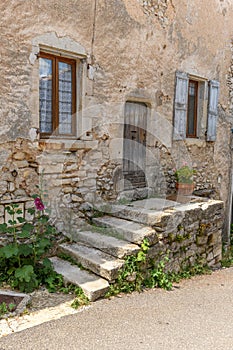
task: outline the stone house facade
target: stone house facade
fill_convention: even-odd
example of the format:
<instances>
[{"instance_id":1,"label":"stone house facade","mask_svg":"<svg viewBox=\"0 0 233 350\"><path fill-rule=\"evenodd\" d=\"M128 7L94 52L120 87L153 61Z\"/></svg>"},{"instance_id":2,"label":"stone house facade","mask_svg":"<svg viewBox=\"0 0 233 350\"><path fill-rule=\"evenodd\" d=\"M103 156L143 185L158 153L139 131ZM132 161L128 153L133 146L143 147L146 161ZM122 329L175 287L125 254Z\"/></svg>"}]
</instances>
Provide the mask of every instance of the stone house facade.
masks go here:
<instances>
[{"instance_id":1,"label":"stone house facade","mask_svg":"<svg viewBox=\"0 0 233 350\"><path fill-rule=\"evenodd\" d=\"M52 216L60 229L68 231L82 223L89 207L101 203L106 204L126 197L133 199L157 196L164 198L169 194L175 193L174 169L186 163L195 170L194 182L196 194L223 200L225 207L224 239L228 241L231 210L231 171L232 167L231 144L231 119L233 104L232 25L233 3L228 0L193 1L175 0L65 0L37 1L6 0L1 2L1 61L0 90L1 102L0 155L1 159L0 180L0 221L4 222L4 204L17 201L25 209L31 206L31 195L38 192L37 184L41 183Z\"/></svg>"}]
</instances>

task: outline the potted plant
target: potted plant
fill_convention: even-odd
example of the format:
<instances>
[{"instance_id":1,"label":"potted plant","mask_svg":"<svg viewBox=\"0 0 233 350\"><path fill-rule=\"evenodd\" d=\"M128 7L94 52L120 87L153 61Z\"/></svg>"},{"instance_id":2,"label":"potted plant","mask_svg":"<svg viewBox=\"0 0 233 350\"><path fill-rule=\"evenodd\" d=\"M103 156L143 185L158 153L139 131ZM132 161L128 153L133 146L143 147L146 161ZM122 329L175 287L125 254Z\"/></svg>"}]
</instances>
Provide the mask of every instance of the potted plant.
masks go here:
<instances>
[{"instance_id":1,"label":"potted plant","mask_svg":"<svg viewBox=\"0 0 233 350\"><path fill-rule=\"evenodd\" d=\"M179 192L179 194L184 195L191 195L194 189L193 176L193 174L196 172L186 164L184 164L181 168L177 169L174 174L177 182L176 183L176 187Z\"/></svg>"}]
</instances>

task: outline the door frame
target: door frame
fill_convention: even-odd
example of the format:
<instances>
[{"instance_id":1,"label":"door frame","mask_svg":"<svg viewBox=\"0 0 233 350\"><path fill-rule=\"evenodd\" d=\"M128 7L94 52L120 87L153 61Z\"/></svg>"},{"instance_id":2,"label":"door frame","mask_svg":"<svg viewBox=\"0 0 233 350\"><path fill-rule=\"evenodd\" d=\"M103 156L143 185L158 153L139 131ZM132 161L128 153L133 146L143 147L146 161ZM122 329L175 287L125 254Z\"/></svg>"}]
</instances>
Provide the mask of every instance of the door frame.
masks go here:
<instances>
[{"instance_id":1,"label":"door frame","mask_svg":"<svg viewBox=\"0 0 233 350\"><path fill-rule=\"evenodd\" d=\"M132 189L140 187L145 189L146 185L146 152L147 134L148 112L148 104L144 101L126 100L124 107L124 117L123 140L123 166L124 188L127 189ZM128 109L126 108L131 105L133 110L130 110L130 106ZM138 110L137 111L137 106L140 106ZM134 141L135 139L135 144L130 141Z\"/></svg>"}]
</instances>

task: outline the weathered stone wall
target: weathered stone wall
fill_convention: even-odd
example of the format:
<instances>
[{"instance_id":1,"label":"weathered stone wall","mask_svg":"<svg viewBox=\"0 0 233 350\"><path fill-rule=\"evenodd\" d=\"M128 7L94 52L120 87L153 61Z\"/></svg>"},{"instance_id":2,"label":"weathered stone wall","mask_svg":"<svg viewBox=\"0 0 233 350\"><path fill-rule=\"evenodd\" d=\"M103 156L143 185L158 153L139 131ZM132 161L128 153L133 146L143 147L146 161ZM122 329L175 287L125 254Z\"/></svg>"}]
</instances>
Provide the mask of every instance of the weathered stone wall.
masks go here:
<instances>
[{"instance_id":1,"label":"weathered stone wall","mask_svg":"<svg viewBox=\"0 0 233 350\"><path fill-rule=\"evenodd\" d=\"M169 263L168 270L178 272L182 267L191 266L198 263L206 264L211 267L218 267L222 256L222 238L223 212L223 203L220 201L210 200L205 202L188 204L164 211L159 225L153 227L157 230L157 242L149 249L149 256L160 261L163 256L169 257Z\"/></svg>"},{"instance_id":2,"label":"weathered stone wall","mask_svg":"<svg viewBox=\"0 0 233 350\"><path fill-rule=\"evenodd\" d=\"M146 176L151 195L165 195L174 191L173 169L185 160L196 170L195 190L213 190L213 197L222 199L227 207L229 196L231 161L230 136L232 105L232 46L232 20L233 6L230 1L213 0L209 1L159 0L144 1L138 0L100 0L96 2L92 0L66 1L61 0L37 1L6 0L0 3L1 19L1 56L0 97L1 101L0 120L1 124L0 131L1 140L0 151L1 166L0 201L11 201L29 197L34 193L42 173L48 192L48 202L52 207L53 216L66 221L80 223L82 216L80 208L86 202L94 203L103 200L113 200L117 198L121 178L124 113L124 105L127 100L145 102L150 110L147 126L148 130L147 149ZM37 51L40 43L51 46L51 38L69 52L80 49L83 55L83 82L80 93L81 111L78 116L77 140L41 140L33 133L39 125L38 90L38 66ZM172 134L173 106L176 70L184 71L207 80L214 79L220 81L219 116L216 142L207 143L204 134L198 139L173 142ZM15 169L16 176L11 175Z\"/></svg>"}]
</instances>

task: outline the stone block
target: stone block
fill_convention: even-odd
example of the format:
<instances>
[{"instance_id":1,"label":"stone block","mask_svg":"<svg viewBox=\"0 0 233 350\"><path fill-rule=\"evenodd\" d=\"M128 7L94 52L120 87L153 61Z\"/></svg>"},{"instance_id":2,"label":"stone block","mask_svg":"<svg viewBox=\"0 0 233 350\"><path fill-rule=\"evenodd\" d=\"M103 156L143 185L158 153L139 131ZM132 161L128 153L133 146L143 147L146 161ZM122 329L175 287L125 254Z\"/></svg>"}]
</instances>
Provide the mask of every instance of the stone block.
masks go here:
<instances>
[{"instance_id":1,"label":"stone block","mask_svg":"<svg viewBox=\"0 0 233 350\"><path fill-rule=\"evenodd\" d=\"M93 151L92 152L90 156L90 160L98 160L103 158L103 156L102 152L99 152L95 150Z\"/></svg>"},{"instance_id":2,"label":"stone block","mask_svg":"<svg viewBox=\"0 0 233 350\"><path fill-rule=\"evenodd\" d=\"M40 149L43 150L60 150L64 149L65 145L63 142L44 142L40 141L39 144Z\"/></svg>"},{"instance_id":3,"label":"stone block","mask_svg":"<svg viewBox=\"0 0 233 350\"><path fill-rule=\"evenodd\" d=\"M148 239L151 245L152 245L158 242L158 239L157 234L154 229L150 228L152 227L142 225L138 223L125 220L124 219L107 216L102 216L104 217L94 218L93 221L96 225L104 227L109 228L113 235L114 234L119 235L124 239L131 242L138 243L138 244L142 243L143 239L146 238Z\"/></svg>"},{"instance_id":4,"label":"stone block","mask_svg":"<svg viewBox=\"0 0 233 350\"><path fill-rule=\"evenodd\" d=\"M4 206L5 205L0 205L0 216L4 216L5 211Z\"/></svg>"},{"instance_id":5,"label":"stone block","mask_svg":"<svg viewBox=\"0 0 233 350\"><path fill-rule=\"evenodd\" d=\"M221 235L221 231L216 231L218 232L211 232L208 238L208 244L211 245L217 245L215 244L221 245L222 239Z\"/></svg>"},{"instance_id":6,"label":"stone block","mask_svg":"<svg viewBox=\"0 0 233 350\"><path fill-rule=\"evenodd\" d=\"M196 239L196 244L200 246L201 245L206 245L208 240L208 237L206 236L197 236Z\"/></svg>"},{"instance_id":7,"label":"stone block","mask_svg":"<svg viewBox=\"0 0 233 350\"><path fill-rule=\"evenodd\" d=\"M43 166L43 168L40 164L38 171L39 170L40 175L41 173L48 174L59 174L63 172L63 164L59 163L58 164L52 165L51 164L47 166Z\"/></svg>"},{"instance_id":8,"label":"stone block","mask_svg":"<svg viewBox=\"0 0 233 350\"><path fill-rule=\"evenodd\" d=\"M8 185L7 181L0 181L0 194L3 194L7 192Z\"/></svg>"},{"instance_id":9,"label":"stone block","mask_svg":"<svg viewBox=\"0 0 233 350\"><path fill-rule=\"evenodd\" d=\"M207 256L206 260L207 260L208 263L214 259L214 255L213 252L210 252Z\"/></svg>"},{"instance_id":10,"label":"stone block","mask_svg":"<svg viewBox=\"0 0 233 350\"><path fill-rule=\"evenodd\" d=\"M79 262L86 268L100 276L110 281L112 281L116 279L118 275L118 272L123 265L125 260L121 260L95 249L86 246L82 246L74 243L75 244L62 244L58 247L62 252L70 255Z\"/></svg>"},{"instance_id":11,"label":"stone block","mask_svg":"<svg viewBox=\"0 0 233 350\"><path fill-rule=\"evenodd\" d=\"M11 181L8 185L8 188L9 192L13 192L15 189L15 184L12 182Z\"/></svg>"},{"instance_id":12,"label":"stone block","mask_svg":"<svg viewBox=\"0 0 233 350\"><path fill-rule=\"evenodd\" d=\"M18 152L13 155L13 159L17 160L21 160L19 161L24 160L25 160L26 154L23 152L19 152L21 151Z\"/></svg>"},{"instance_id":13,"label":"stone block","mask_svg":"<svg viewBox=\"0 0 233 350\"><path fill-rule=\"evenodd\" d=\"M78 169L78 165L76 164L72 164L65 166L65 171L67 172L76 171Z\"/></svg>"},{"instance_id":14,"label":"stone block","mask_svg":"<svg viewBox=\"0 0 233 350\"><path fill-rule=\"evenodd\" d=\"M16 161L15 163L17 168L26 168L30 165L29 164L26 160L22 160L20 161Z\"/></svg>"},{"instance_id":15,"label":"stone block","mask_svg":"<svg viewBox=\"0 0 233 350\"><path fill-rule=\"evenodd\" d=\"M86 177L87 173L85 170L80 170L77 172L77 176L82 178L85 177Z\"/></svg>"},{"instance_id":16,"label":"stone block","mask_svg":"<svg viewBox=\"0 0 233 350\"><path fill-rule=\"evenodd\" d=\"M77 242L81 242L86 245L94 247L106 253L119 258L122 258L128 255L135 255L140 249L138 245L130 243L127 241L114 237L110 235L108 229L104 229L106 230L101 233L93 231L80 231L72 238Z\"/></svg>"},{"instance_id":17,"label":"stone block","mask_svg":"<svg viewBox=\"0 0 233 350\"><path fill-rule=\"evenodd\" d=\"M95 187L96 185L96 179L93 179L89 178L91 179L87 179L84 181L85 185L85 186L90 187Z\"/></svg>"},{"instance_id":18,"label":"stone block","mask_svg":"<svg viewBox=\"0 0 233 350\"><path fill-rule=\"evenodd\" d=\"M73 188L71 187L65 187L64 186L63 191L64 194L71 193L73 192Z\"/></svg>"},{"instance_id":19,"label":"stone block","mask_svg":"<svg viewBox=\"0 0 233 350\"><path fill-rule=\"evenodd\" d=\"M81 197L77 195L72 194L71 198L73 202L82 202L83 201L82 197Z\"/></svg>"},{"instance_id":20,"label":"stone block","mask_svg":"<svg viewBox=\"0 0 233 350\"><path fill-rule=\"evenodd\" d=\"M63 275L65 281L77 285L82 288L84 292L90 301L94 301L99 298L104 296L110 286L106 280L101 278L86 271L81 270L77 266L71 265L68 261L64 261L58 258L54 257L50 259L56 272Z\"/></svg>"},{"instance_id":21,"label":"stone block","mask_svg":"<svg viewBox=\"0 0 233 350\"><path fill-rule=\"evenodd\" d=\"M217 245L213 247L213 256L216 257L221 255L222 253L222 246L221 245Z\"/></svg>"}]
</instances>

